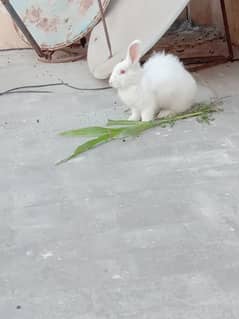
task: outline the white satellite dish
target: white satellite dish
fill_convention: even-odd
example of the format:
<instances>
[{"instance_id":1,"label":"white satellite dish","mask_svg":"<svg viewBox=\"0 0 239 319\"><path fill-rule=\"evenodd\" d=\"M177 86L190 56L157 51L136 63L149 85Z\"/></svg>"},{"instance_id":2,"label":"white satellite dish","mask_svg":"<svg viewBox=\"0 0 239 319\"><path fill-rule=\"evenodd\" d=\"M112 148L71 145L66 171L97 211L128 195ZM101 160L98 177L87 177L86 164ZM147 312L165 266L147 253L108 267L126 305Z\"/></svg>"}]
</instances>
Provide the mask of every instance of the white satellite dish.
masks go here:
<instances>
[{"instance_id":1,"label":"white satellite dish","mask_svg":"<svg viewBox=\"0 0 239 319\"><path fill-rule=\"evenodd\" d=\"M95 77L99 79L104 79L108 78L112 71L113 67L125 57L127 48L130 42L136 39L141 40L143 44L142 49L144 54L160 39L180 14L188 3L190 0L111 0L106 16L107 25L112 48L113 57L110 58L102 21L93 29L89 42L87 59L90 70Z\"/></svg>"}]
</instances>

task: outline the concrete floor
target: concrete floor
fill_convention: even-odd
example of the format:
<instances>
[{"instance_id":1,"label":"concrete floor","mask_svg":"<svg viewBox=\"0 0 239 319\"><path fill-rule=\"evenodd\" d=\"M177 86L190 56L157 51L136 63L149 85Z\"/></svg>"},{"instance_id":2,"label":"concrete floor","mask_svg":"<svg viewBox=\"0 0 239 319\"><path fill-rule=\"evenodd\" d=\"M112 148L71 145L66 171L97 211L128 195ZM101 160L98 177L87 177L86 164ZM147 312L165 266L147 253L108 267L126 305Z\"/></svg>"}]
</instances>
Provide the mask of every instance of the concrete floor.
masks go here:
<instances>
[{"instance_id":1,"label":"concrete floor","mask_svg":"<svg viewBox=\"0 0 239 319\"><path fill-rule=\"evenodd\" d=\"M116 142L96 149L63 166L57 167L53 164L68 155L79 144L80 140L58 137L58 132L87 125L104 124L107 118L118 118L126 116L113 91L80 92L63 87L55 88L53 94L27 94L5 95L0 97L0 133L1 141L0 164L0 318L7 319L203 319L239 319L239 120L239 64L222 66L201 72L195 76L207 87L201 90L201 97L206 99L211 95L228 96L224 101L224 112L216 115L216 121L210 126L200 124L193 120L182 122L170 129L155 129L136 139ZM64 65L39 64L31 51L0 53L0 90L27 84L37 84L62 80L81 87L98 87L106 84L91 79L84 62Z\"/></svg>"}]
</instances>

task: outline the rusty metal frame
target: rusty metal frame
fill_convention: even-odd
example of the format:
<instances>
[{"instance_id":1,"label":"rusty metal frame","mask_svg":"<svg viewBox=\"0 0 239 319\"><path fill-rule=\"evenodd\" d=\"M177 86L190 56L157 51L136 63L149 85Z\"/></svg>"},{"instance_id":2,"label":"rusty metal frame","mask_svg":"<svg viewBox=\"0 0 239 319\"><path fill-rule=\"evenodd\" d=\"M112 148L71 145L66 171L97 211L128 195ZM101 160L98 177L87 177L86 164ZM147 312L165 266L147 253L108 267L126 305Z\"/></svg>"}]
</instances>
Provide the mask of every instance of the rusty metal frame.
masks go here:
<instances>
[{"instance_id":1,"label":"rusty metal frame","mask_svg":"<svg viewBox=\"0 0 239 319\"><path fill-rule=\"evenodd\" d=\"M36 52L40 58L44 58L47 60L51 60L51 57L54 52L54 50L42 50L35 39L27 28L23 21L14 8L11 4L9 0L0 0L8 12L11 16L18 27L20 29L27 39L32 47ZM111 59L112 55L112 51L110 39L108 30L105 17L103 6L101 0L98 0L99 7L102 20L107 43L109 50L109 56Z\"/></svg>"},{"instance_id":2,"label":"rusty metal frame","mask_svg":"<svg viewBox=\"0 0 239 319\"><path fill-rule=\"evenodd\" d=\"M234 57L234 53L232 41L231 36L229 24L228 19L227 10L225 4L225 0L220 0L222 12L223 19L225 32L228 48L229 56L229 60L233 61Z\"/></svg>"},{"instance_id":3,"label":"rusty metal frame","mask_svg":"<svg viewBox=\"0 0 239 319\"><path fill-rule=\"evenodd\" d=\"M112 48L110 39L107 25L104 12L101 0L98 0L100 10L101 14L102 20L103 25L106 39L109 51L109 58L112 58L113 54L112 56Z\"/></svg>"}]
</instances>

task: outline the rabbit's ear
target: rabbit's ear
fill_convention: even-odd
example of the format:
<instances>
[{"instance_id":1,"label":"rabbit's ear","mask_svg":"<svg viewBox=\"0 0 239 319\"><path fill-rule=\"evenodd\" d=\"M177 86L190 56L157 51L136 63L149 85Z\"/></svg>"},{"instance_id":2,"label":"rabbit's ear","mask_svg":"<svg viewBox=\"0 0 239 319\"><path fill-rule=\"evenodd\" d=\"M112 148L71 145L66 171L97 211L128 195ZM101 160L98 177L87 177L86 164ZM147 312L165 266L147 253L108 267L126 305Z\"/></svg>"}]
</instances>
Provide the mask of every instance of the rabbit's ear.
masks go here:
<instances>
[{"instance_id":1,"label":"rabbit's ear","mask_svg":"<svg viewBox=\"0 0 239 319\"><path fill-rule=\"evenodd\" d=\"M133 41L129 46L128 49L127 59L133 64L138 62L140 58L140 48L141 42L138 40Z\"/></svg>"}]
</instances>

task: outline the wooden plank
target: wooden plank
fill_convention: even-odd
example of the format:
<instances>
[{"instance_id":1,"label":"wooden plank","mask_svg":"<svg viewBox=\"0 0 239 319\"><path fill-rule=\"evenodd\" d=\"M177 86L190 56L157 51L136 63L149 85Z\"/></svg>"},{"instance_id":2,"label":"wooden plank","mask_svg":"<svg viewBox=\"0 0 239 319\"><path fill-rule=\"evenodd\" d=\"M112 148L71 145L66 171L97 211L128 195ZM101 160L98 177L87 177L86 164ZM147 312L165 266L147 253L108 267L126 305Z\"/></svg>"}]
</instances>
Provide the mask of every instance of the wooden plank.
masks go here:
<instances>
[{"instance_id":1,"label":"wooden plank","mask_svg":"<svg viewBox=\"0 0 239 319\"><path fill-rule=\"evenodd\" d=\"M223 21L221 11L220 0L199 0L201 1L195 0L191 0L190 4L192 17L193 21L194 21L199 24L206 25L211 25L215 26L220 29L218 30L223 30Z\"/></svg>"},{"instance_id":2,"label":"wooden plank","mask_svg":"<svg viewBox=\"0 0 239 319\"><path fill-rule=\"evenodd\" d=\"M175 54L181 58L188 58L206 56L219 56L217 55L228 57L228 52L224 36L220 35L222 34L213 27L201 27L195 29L184 31L175 31L167 33L153 48L148 54L150 55L154 51L163 51L169 52Z\"/></svg>"},{"instance_id":3,"label":"wooden plank","mask_svg":"<svg viewBox=\"0 0 239 319\"><path fill-rule=\"evenodd\" d=\"M193 21L199 24L206 25L212 25L216 26L219 30L224 32L223 20L222 18L220 2L219 0L191 0L190 4L192 17ZM239 45L239 0L225 0L228 15L230 30L231 30L232 40L234 44Z\"/></svg>"},{"instance_id":4,"label":"wooden plank","mask_svg":"<svg viewBox=\"0 0 239 319\"><path fill-rule=\"evenodd\" d=\"M212 66L226 62L228 57L228 49L226 43L225 37L214 27L208 27L202 26L182 31L178 31L176 30L170 31L143 57L142 62L146 61L154 52L163 51L177 55L185 64L188 69L192 71ZM235 57L238 57L238 51L235 47Z\"/></svg>"},{"instance_id":5,"label":"wooden plank","mask_svg":"<svg viewBox=\"0 0 239 319\"><path fill-rule=\"evenodd\" d=\"M239 45L239 1L237 0L227 0L226 3L228 10L229 21L232 38L233 43L237 45Z\"/></svg>"}]
</instances>

